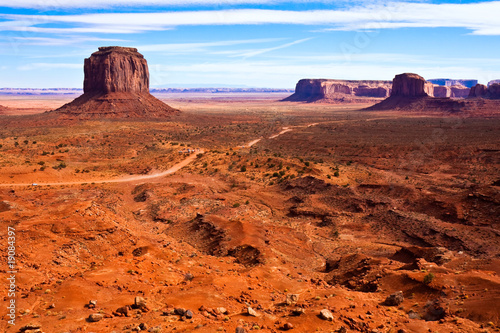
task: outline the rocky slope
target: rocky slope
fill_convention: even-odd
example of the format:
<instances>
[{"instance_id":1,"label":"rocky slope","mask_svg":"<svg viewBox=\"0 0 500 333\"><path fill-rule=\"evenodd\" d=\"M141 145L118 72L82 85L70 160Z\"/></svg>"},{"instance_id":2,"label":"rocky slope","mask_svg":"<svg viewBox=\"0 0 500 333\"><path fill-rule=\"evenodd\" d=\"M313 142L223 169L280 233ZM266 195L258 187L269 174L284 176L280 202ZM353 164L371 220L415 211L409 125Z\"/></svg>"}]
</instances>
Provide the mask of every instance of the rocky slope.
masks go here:
<instances>
[{"instance_id":1,"label":"rocky slope","mask_svg":"<svg viewBox=\"0 0 500 333\"><path fill-rule=\"evenodd\" d=\"M296 85L295 93L283 101L300 101L313 102L317 101L336 102L357 102L376 99L385 98L390 95L391 81L359 81L339 80L317 79L301 79Z\"/></svg>"},{"instance_id":2,"label":"rocky slope","mask_svg":"<svg viewBox=\"0 0 500 333\"><path fill-rule=\"evenodd\" d=\"M115 47L100 47L98 51L92 54L90 58L85 59L84 66L84 94L70 103L63 106L55 111L57 114L64 115L70 118L88 119L101 118L161 118L170 116L178 111L158 100L149 93L149 73L147 63L143 56L135 48Z\"/></svg>"}]
</instances>

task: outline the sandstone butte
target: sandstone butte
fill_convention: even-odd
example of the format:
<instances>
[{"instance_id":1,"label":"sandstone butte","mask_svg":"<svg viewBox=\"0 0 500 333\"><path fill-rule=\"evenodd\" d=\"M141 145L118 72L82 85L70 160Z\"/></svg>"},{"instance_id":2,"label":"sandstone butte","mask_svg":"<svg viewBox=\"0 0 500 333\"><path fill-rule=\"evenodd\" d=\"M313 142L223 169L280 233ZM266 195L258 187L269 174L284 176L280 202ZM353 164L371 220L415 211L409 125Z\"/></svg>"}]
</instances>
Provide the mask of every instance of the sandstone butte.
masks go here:
<instances>
[{"instance_id":1,"label":"sandstone butte","mask_svg":"<svg viewBox=\"0 0 500 333\"><path fill-rule=\"evenodd\" d=\"M391 96L379 103L366 109L369 110L390 110L394 109L409 110L445 111L458 112L464 107L466 103L448 98L438 98L434 97L435 87L432 83L428 82L421 76L413 73L405 73L394 76Z\"/></svg>"},{"instance_id":2,"label":"sandstone butte","mask_svg":"<svg viewBox=\"0 0 500 333\"><path fill-rule=\"evenodd\" d=\"M71 118L86 119L111 118L163 118L168 117L179 112L151 95L149 91L149 72L147 62L143 55L138 52L136 48L111 46L109 47L101 47L84 61L84 94L58 109L51 112Z\"/></svg>"},{"instance_id":3,"label":"sandstone butte","mask_svg":"<svg viewBox=\"0 0 500 333\"><path fill-rule=\"evenodd\" d=\"M500 83L493 83L489 82L491 83L487 86L481 84L477 84L477 85L471 88L468 98L477 98L496 99L500 99Z\"/></svg>"}]
</instances>

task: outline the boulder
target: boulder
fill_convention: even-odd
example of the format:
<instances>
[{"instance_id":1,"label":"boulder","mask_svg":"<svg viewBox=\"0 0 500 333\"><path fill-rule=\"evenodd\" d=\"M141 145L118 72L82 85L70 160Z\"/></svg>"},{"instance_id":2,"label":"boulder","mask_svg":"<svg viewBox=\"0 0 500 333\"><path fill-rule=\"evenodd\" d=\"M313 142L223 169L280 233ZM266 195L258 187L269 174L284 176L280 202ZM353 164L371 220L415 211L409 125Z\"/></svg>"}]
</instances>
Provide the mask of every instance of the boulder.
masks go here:
<instances>
[{"instance_id":1,"label":"boulder","mask_svg":"<svg viewBox=\"0 0 500 333\"><path fill-rule=\"evenodd\" d=\"M404 300L404 299L402 291L398 291L390 295L385 299L384 304L390 306L397 306L401 304Z\"/></svg>"},{"instance_id":2,"label":"boulder","mask_svg":"<svg viewBox=\"0 0 500 333\"><path fill-rule=\"evenodd\" d=\"M134 48L112 46L110 47L101 47L84 61L84 94L71 102L54 111L56 113L67 118L87 119L104 118L163 118L179 112L152 96L149 92L149 73L146 59Z\"/></svg>"},{"instance_id":3,"label":"boulder","mask_svg":"<svg viewBox=\"0 0 500 333\"><path fill-rule=\"evenodd\" d=\"M334 319L334 317L332 313L327 309L322 309L324 310L321 310L319 315L321 319L329 321L333 321Z\"/></svg>"}]
</instances>

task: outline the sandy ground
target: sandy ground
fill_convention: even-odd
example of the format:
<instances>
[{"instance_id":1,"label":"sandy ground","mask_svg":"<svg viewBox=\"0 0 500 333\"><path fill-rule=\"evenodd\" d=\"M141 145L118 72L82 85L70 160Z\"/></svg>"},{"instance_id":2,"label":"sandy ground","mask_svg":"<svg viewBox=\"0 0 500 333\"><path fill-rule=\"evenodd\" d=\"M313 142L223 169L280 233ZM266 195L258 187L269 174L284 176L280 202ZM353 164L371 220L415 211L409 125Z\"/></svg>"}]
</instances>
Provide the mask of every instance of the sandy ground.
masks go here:
<instances>
[{"instance_id":1,"label":"sandy ground","mask_svg":"<svg viewBox=\"0 0 500 333\"><path fill-rule=\"evenodd\" d=\"M166 121L96 121L38 125L26 117L1 116L0 134L0 221L16 230L16 325L8 325L6 307L1 310L0 331L17 332L27 324L39 325L44 332L135 332L141 327L150 332L235 332L238 326L249 331L274 332L499 332L500 262L499 118L431 113L365 112L360 105L283 103L267 97L218 99L182 96L167 102L184 112ZM14 100L0 98L0 104L12 108L8 114L25 114L24 108L55 108L66 100L39 97ZM403 299L386 302L387 297L402 290ZM332 312L332 320L325 320L320 314L323 309ZM202 150L188 156L178 152L198 148ZM7 242L7 227L0 232L3 245ZM8 262L7 253L2 251L2 262ZM97 323L88 317L98 313ZM5 289L4 302L11 301Z\"/></svg>"}]
</instances>

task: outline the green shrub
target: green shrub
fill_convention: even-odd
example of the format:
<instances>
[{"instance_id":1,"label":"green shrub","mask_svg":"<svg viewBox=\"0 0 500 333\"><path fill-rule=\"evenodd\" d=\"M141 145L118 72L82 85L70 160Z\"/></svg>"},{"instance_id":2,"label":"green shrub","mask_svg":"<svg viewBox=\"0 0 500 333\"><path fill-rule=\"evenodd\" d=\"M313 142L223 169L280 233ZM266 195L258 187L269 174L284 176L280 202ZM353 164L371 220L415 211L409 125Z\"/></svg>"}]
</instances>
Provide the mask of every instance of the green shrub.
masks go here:
<instances>
[{"instance_id":1,"label":"green shrub","mask_svg":"<svg viewBox=\"0 0 500 333\"><path fill-rule=\"evenodd\" d=\"M428 274L424 276L423 283L428 285L429 284L434 280L435 276L433 273L428 273Z\"/></svg>"}]
</instances>

